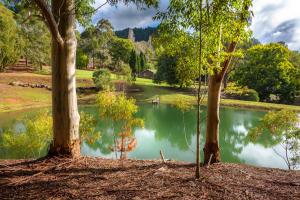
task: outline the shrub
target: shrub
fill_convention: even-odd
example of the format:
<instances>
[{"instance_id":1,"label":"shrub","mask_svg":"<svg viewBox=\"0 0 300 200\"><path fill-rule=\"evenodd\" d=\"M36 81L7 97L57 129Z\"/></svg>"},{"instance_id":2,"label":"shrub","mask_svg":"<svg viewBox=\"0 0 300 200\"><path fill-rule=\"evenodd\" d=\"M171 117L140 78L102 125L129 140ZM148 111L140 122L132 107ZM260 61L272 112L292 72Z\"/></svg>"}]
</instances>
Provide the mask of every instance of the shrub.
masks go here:
<instances>
[{"instance_id":1,"label":"shrub","mask_svg":"<svg viewBox=\"0 0 300 200\"><path fill-rule=\"evenodd\" d=\"M255 90L247 88L248 87L243 87L239 86L234 83L229 83L224 92L225 96L229 98L242 100L249 101L253 101L258 102L259 100L259 96L257 92Z\"/></svg>"},{"instance_id":2,"label":"shrub","mask_svg":"<svg viewBox=\"0 0 300 200\"><path fill-rule=\"evenodd\" d=\"M112 87L111 74L109 70L107 69L99 69L93 73L93 80L96 87L103 90L107 90L111 88Z\"/></svg>"}]
</instances>

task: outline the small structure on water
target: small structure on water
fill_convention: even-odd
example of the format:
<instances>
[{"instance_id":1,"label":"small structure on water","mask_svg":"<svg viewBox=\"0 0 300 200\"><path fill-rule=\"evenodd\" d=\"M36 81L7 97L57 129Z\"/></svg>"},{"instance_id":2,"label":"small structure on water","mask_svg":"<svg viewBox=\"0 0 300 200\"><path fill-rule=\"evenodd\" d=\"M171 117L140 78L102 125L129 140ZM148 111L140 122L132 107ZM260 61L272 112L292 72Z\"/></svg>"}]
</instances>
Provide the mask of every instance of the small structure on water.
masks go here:
<instances>
[{"instance_id":1,"label":"small structure on water","mask_svg":"<svg viewBox=\"0 0 300 200\"><path fill-rule=\"evenodd\" d=\"M156 98L152 99L152 104L156 104L156 105L160 104L160 98L158 97L154 97Z\"/></svg>"}]
</instances>

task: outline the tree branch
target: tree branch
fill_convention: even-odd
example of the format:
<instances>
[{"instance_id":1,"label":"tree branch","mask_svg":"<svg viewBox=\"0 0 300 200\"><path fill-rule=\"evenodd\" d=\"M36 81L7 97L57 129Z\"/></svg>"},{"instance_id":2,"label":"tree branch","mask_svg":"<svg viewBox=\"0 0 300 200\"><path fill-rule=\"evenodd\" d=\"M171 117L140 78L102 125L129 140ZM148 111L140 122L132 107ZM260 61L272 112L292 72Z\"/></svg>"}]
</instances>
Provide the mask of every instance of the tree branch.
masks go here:
<instances>
[{"instance_id":1,"label":"tree branch","mask_svg":"<svg viewBox=\"0 0 300 200\"><path fill-rule=\"evenodd\" d=\"M225 75L225 74L229 67L230 63L232 59L232 55L230 55L223 63L221 72L216 75L219 77L217 77L219 81L222 81ZM229 46L228 45L227 53L231 53L235 51L237 44L238 39L240 36L240 29L238 29L236 40L231 42ZM240 21L243 22L245 19L246 21L246 16L244 14L242 9ZM244 10L247 11L249 10L249 6L247 5L244 5ZM244 3L245 4L245 0Z\"/></svg>"},{"instance_id":2,"label":"tree branch","mask_svg":"<svg viewBox=\"0 0 300 200\"><path fill-rule=\"evenodd\" d=\"M26 22L30 20L34 17L38 18L39 19L40 19L45 22L45 20L44 16L40 15L31 15L31 13L29 13L28 17L21 22L21 24L25 24Z\"/></svg>"},{"instance_id":3,"label":"tree branch","mask_svg":"<svg viewBox=\"0 0 300 200\"><path fill-rule=\"evenodd\" d=\"M48 26L51 34L54 40L56 40L58 43L63 44L63 40L59 32L58 27L53 15L47 5L45 1L43 0L34 0L35 3L39 8L42 14L46 20Z\"/></svg>"}]
</instances>

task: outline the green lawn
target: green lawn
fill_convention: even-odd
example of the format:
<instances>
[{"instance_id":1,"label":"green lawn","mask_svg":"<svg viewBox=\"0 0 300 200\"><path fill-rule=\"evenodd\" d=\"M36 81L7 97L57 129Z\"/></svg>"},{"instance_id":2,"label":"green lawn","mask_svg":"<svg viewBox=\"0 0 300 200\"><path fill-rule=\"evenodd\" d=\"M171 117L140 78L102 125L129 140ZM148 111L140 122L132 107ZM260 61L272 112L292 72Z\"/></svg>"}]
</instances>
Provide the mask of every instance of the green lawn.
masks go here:
<instances>
[{"instance_id":1,"label":"green lawn","mask_svg":"<svg viewBox=\"0 0 300 200\"><path fill-rule=\"evenodd\" d=\"M27 82L28 80L41 82L49 84L50 82L50 76L30 74L16 74L14 77L13 74L5 74L0 77L8 79L2 83L0 81L0 112L4 112L40 106L51 105L51 92L44 89L25 88L8 86L8 83L13 80L21 80ZM162 104L174 104L178 98L183 98L193 104L196 104L196 97L192 95L191 91L171 87L164 83L160 85L153 83L152 79L138 78L132 85L139 88L143 91L141 92L135 92L128 94L137 99L138 102L151 103L152 99L159 97ZM245 101L228 99L221 99L221 105L225 106L247 108L252 109L267 110L290 109L295 110L300 112L300 106L286 105L269 103ZM77 80L77 86L89 86L93 85L92 78L93 71L81 70L76 70ZM79 97L79 102L84 104L89 103L94 103L96 94L83 95L82 93ZM112 80L118 80L118 75L112 74ZM206 104L207 99L203 99L203 104Z\"/></svg>"},{"instance_id":2,"label":"green lawn","mask_svg":"<svg viewBox=\"0 0 300 200\"><path fill-rule=\"evenodd\" d=\"M196 105L196 97L189 92L183 90L171 88L166 85L160 86L150 82L152 80L137 80L135 84L140 88L141 88L143 92L137 93L130 95L137 99L137 101L151 103L152 99L159 97L161 103L166 104L175 104L177 99L184 99L192 104ZM289 105L270 103L258 102L229 99L221 99L221 106L236 107L251 109L264 110L270 110L291 109L300 112L300 106ZM208 99L204 98L202 104L206 104Z\"/></svg>"},{"instance_id":3,"label":"green lawn","mask_svg":"<svg viewBox=\"0 0 300 200\"><path fill-rule=\"evenodd\" d=\"M93 71L85 70L81 70L77 69L76 72L76 78L89 79L91 79L93 74Z\"/></svg>"}]
</instances>

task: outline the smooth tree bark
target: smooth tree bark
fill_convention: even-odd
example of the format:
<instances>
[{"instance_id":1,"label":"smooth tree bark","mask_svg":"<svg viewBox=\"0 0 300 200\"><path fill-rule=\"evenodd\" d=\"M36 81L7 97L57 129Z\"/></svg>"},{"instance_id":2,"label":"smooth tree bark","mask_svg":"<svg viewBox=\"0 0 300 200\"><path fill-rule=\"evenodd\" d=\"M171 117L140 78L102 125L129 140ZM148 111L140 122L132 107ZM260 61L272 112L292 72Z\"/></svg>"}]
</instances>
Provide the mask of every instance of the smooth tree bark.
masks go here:
<instances>
[{"instance_id":1,"label":"smooth tree bark","mask_svg":"<svg viewBox=\"0 0 300 200\"><path fill-rule=\"evenodd\" d=\"M75 35L75 16L74 12L75 8L75 4L74 0L51 0L52 11L48 6L44 0L33 0L39 8L46 21L52 36L52 103L53 125L53 141L50 147L49 155L54 155L64 155L72 157L80 156L79 119L80 121L77 104L76 88L75 69L76 49L77 43Z\"/></svg>"},{"instance_id":2,"label":"smooth tree bark","mask_svg":"<svg viewBox=\"0 0 300 200\"><path fill-rule=\"evenodd\" d=\"M219 137L219 124L220 120L219 117L219 110L220 102L221 88L222 82L230 64L232 57L233 56L229 56L221 65L221 71L215 73L209 77L208 94L207 116L206 129L206 140L204 150L204 164L220 162L221 160L220 154ZM232 42L229 46L227 50L228 54L234 52L237 44L236 42Z\"/></svg>"},{"instance_id":3,"label":"smooth tree bark","mask_svg":"<svg viewBox=\"0 0 300 200\"><path fill-rule=\"evenodd\" d=\"M204 148L204 164L215 163L221 161L219 141L219 124L220 122L219 113L221 90L222 83L227 72L228 72L229 66L233 58L232 54L235 50L237 45L237 41L239 41L241 32L245 27L241 26L237 31L235 35L235 39L229 43L225 51L229 56L220 64L221 70L219 71L215 71L214 74L209 76L208 95L207 115L206 130L206 140ZM247 16L251 2L251 1L246 0L242 3L244 8L241 13L240 20L241 24L246 21L249 20ZM222 33L222 25L220 28L220 42L222 41L221 37ZM221 50L219 45L218 56Z\"/></svg>"}]
</instances>

